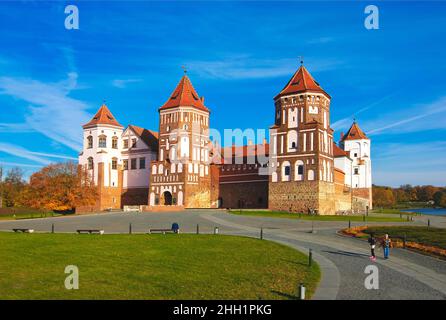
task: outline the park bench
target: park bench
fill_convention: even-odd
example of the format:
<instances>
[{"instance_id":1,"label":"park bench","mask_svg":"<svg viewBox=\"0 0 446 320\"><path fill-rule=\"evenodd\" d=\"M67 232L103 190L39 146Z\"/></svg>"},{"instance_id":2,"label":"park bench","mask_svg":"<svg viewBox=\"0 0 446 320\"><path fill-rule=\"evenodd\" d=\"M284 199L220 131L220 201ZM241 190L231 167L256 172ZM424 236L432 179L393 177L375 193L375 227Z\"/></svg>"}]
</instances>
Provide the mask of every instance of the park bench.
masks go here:
<instances>
[{"instance_id":1,"label":"park bench","mask_svg":"<svg viewBox=\"0 0 446 320\"><path fill-rule=\"evenodd\" d=\"M23 228L16 228L12 229L13 231L17 233L17 232L28 233L33 233L34 231L33 229Z\"/></svg>"},{"instance_id":2,"label":"park bench","mask_svg":"<svg viewBox=\"0 0 446 320\"><path fill-rule=\"evenodd\" d=\"M177 222L173 223L170 229L164 228L166 229L149 229L149 234L159 232L164 233L162 234L169 233L179 233L179 226Z\"/></svg>"},{"instance_id":3,"label":"park bench","mask_svg":"<svg viewBox=\"0 0 446 320\"><path fill-rule=\"evenodd\" d=\"M102 234L100 235L104 234L104 230L94 229L78 229L77 232L78 234L82 234L86 233L91 234Z\"/></svg>"},{"instance_id":4,"label":"park bench","mask_svg":"<svg viewBox=\"0 0 446 320\"><path fill-rule=\"evenodd\" d=\"M159 232L164 234L167 233L174 233L174 230L172 229L149 229L149 233L148 231L149 234L154 233L155 233Z\"/></svg>"}]
</instances>

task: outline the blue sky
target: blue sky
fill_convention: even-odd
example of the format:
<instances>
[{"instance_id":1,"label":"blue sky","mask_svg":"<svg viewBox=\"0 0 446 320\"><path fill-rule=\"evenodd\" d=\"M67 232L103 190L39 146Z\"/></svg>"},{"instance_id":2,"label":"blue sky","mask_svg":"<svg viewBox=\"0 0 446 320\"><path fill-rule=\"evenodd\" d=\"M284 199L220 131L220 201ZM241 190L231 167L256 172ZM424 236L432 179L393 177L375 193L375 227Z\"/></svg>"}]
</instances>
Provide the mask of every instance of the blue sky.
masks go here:
<instances>
[{"instance_id":1,"label":"blue sky","mask_svg":"<svg viewBox=\"0 0 446 320\"><path fill-rule=\"evenodd\" d=\"M199 94L205 96L207 105L211 110L211 126L220 130L227 128L268 128L273 122L274 111L273 98L282 88L299 65L298 56L303 55L306 66L319 83L332 97L331 121L338 138L341 131L347 131L354 116L372 140L373 179L376 184L397 186L404 183L446 185L446 94L445 90L446 2L376 2L380 15L380 30L364 29L364 8L370 3L356 1L332 2L213 2L75 1L29 2L7 1L0 4L0 164L7 169L18 164L28 175L49 163L77 157L81 147L81 126L94 114L104 100L122 125L132 124L158 130L158 108L165 102L182 75L181 65L186 65L191 79ZM64 9L67 4L77 4L80 15L80 30L66 30Z\"/></svg>"}]
</instances>

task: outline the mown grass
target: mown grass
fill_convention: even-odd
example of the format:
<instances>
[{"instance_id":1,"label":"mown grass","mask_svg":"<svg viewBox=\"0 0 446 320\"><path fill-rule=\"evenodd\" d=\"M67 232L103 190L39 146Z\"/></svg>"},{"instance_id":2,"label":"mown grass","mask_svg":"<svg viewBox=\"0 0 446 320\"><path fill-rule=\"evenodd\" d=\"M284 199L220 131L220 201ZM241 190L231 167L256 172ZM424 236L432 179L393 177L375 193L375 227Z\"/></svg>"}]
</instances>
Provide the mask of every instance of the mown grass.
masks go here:
<instances>
[{"instance_id":1,"label":"mown grass","mask_svg":"<svg viewBox=\"0 0 446 320\"><path fill-rule=\"evenodd\" d=\"M300 219L304 220L325 221L364 221L364 215L311 215L305 214L291 213L279 211L257 210L246 210L234 209L228 211L230 214L252 216L256 216L277 218ZM374 222L406 222L407 220L405 217L401 218L393 215L391 216L378 216L371 214L365 217L365 221Z\"/></svg>"},{"instance_id":2,"label":"mown grass","mask_svg":"<svg viewBox=\"0 0 446 320\"><path fill-rule=\"evenodd\" d=\"M373 209L371 212L371 213L382 214L391 214L406 215L418 215L414 212L404 212L399 209L385 208L381 208L377 209Z\"/></svg>"},{"instance_id":3,"label":"mown grass","mask_svg":"<svg viewBox=\"0 0 446 320\"><path fill-rule=\"evenodd\" d=\"M12 208L0 208L0 220L23 219L43 218L48 217L52 217L61 216L62 214L51 211L46 211L29 208L14 207Z\"/></svg>"},{"instance_id":4,"label":"mown grass","mask_svg":"<svg viewBox=\"0 0 446 320\"><path fill-rule=\"evenodd\" d=\"M407 241L416 242L425 245L438 247L446 249L446 229L439 228L411 226L382 226L378 227L369 227L362 232L369 234L373 232L375 236L382 237L387 233L391 238L395 238L404 239L405 235Z\"/></svg>"},{"instance_id":5,"label":"mown grass","mask_svg":"<svg viewBox=\"0 0 446 320\"><path fill-rule=\"evenodd\" d=\"M297 285L301 282L305 283L310 296L314 291L320 276L319 268L315 263L311 268L306 265L309 257L291 248L268 241L241 237L217 235L90 235L60 234L24 234L0 233L0 299L291 299L295 297ZM63 284L67 275L63 272L68 264L78 266L80 286L78 290L66 290Z\"/></svg>"}]
</instances>

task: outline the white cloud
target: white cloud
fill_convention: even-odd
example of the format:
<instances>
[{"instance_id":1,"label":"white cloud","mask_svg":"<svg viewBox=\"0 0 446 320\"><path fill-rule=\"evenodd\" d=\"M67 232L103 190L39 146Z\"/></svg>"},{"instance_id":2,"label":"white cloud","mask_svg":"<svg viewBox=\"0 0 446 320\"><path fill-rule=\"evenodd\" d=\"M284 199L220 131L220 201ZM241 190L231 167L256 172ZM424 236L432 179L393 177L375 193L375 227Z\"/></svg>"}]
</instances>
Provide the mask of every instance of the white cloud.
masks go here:
<instances>
[{"instance_id":1,"label":"white cloud","mask_svg":"<svg viewBox=\"0 0 446 320\"><path fill-rule=\"evenodd\" d=\"M82 134L81 124L85 123L91 118L91 114L86 111L88 107L84 102L71 98L68 96L71 91L76 88L77 82L77 73L69 72L67 79L54 83L46 83L31 79L27 79L6 77L0 77L0 94L8 95L13 97L31 103L28 107L28 112L25 116L25 122L28 127L50 138L75 150L80 150L82 146L81 144Z\"/></svg>"},{"instance_id":2,"label":"white cloud","mask_svg":"<svg viewBox=\"0 0 446 320\"><path fill-rule=\"evenodd\" d=\"M118 88L125 88L128 84L133 83L140 82L143 80L141 79L116 79L112 81L112 85Z\"/></svg>"},{"instance_id":3,"label":"white cloud","mask_svg":"<svg viewBox=\"0 0 446 320\"><path fill-rule=\"evenodd\" d=\"M52 161L46 158L64 159L71 160L78 160L76 158L69 156L57 154L40 152L31 151L20 146L15 145L7 143L0 142L0 152L6 153L14 156L26 159L45 165L50 164Z\"/></svg>"},{"instance_id":4,"label":"white cloud","mask_svg":"<svg viewBox=\"0 0 446 320\"><path fill-rule=\"evenodd\" d=\"M0 123L0 132L13 133L17 133L32 132L35 131L31 128L30 128L28 124L24 123Z\"/></svg>"},{"instance_id":5,"label":"white cloud","mask_svg":"<svg viewBox=\"0 0 446 320\"><path fill-rule=\"evenodd\" d=\"M290 75L297 70L299 63L298 58L282 59L255 59L245 55L238 55L220 60L194 61L187 62L186 65L200 75L212 78L229 79L241 79L264 78L269 78ZM311 68L312 72L318 72L332 69L343 63L337 60L324 60L322 61L313 61Z\"/></svg>"},{"instance_id":6,"label":"white cloud","mask_svg":"<svg viewBox=\"0 0 446 320\"><path fill-rule=\"evenodd\" d=\"M379 118L370 120L364 124L364 128L367 134L371 136L381 134L404 133L424 131L436 129L446 129L446 97L443 97L429 104L421 104L408 107L398 107L398 111L381 114ZM391 110L394 108L387 108L387 110Z\"/></svg>"},{"instance_id":7,"label":"white cloud","mask_svg":"<svg viewBox=\"0 0 446 320\"><path fill-rule=\"evenodd\" d=\"M373 183L380 185L384 185L397 186L408 183L413 185L422 184L431 184L441 186L446 185L446 171L443 164L446 163L446 141L432 141L424 143L382 143L377 147L373 147L372 159L373 175Z\"/></svg>"},{"instance_id":8,"label":"white cloud","mask_svg":"<svg viewBox=\"0 0 446 320\"><path fill-rule=\"evenodd\" d=\"M0 152L6 153L15 156L33 161L44 165L48 165L52 162L40 156L34 154L28 150L19 146L14 145L6 143L0 143Z\"/></svg>"}]
</instances>

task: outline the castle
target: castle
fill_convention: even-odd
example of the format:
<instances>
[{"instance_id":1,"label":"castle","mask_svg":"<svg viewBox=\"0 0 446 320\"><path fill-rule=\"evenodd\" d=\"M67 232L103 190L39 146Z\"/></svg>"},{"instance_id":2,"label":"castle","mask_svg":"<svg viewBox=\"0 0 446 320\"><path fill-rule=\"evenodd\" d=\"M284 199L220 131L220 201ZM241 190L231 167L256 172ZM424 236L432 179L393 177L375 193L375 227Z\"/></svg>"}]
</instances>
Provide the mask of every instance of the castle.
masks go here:
<instances>
[{"instance_id":1,"label":"castle","mask_svg":"<svg viewBox=\"0 0 446 320\"><path fill-rule=\"evenodd\" d=\"M106 105L102 105L91 121L84 125L83 150L79 156L79 166L90 174L99 191L99 196L94 206L77 208L77 212L100 211L141 205L144 210L199 208L267 208L273 210L322 214L333 214L364 211L372 207L372 191L370 141L355 121L346 134L342 134L339 144L335 143L330 125L330 97L313 78L303 64L274 98L275 109L274 122L270 129L269 145L264 138L263 143L253 144L250 140L247 145L221 148L210 139L210 111L193 86L188 76L184 75L168 99L159 109L159 131L157 132L131 125L124 128L114 117Z\"/></svg>"}]
</instances>

